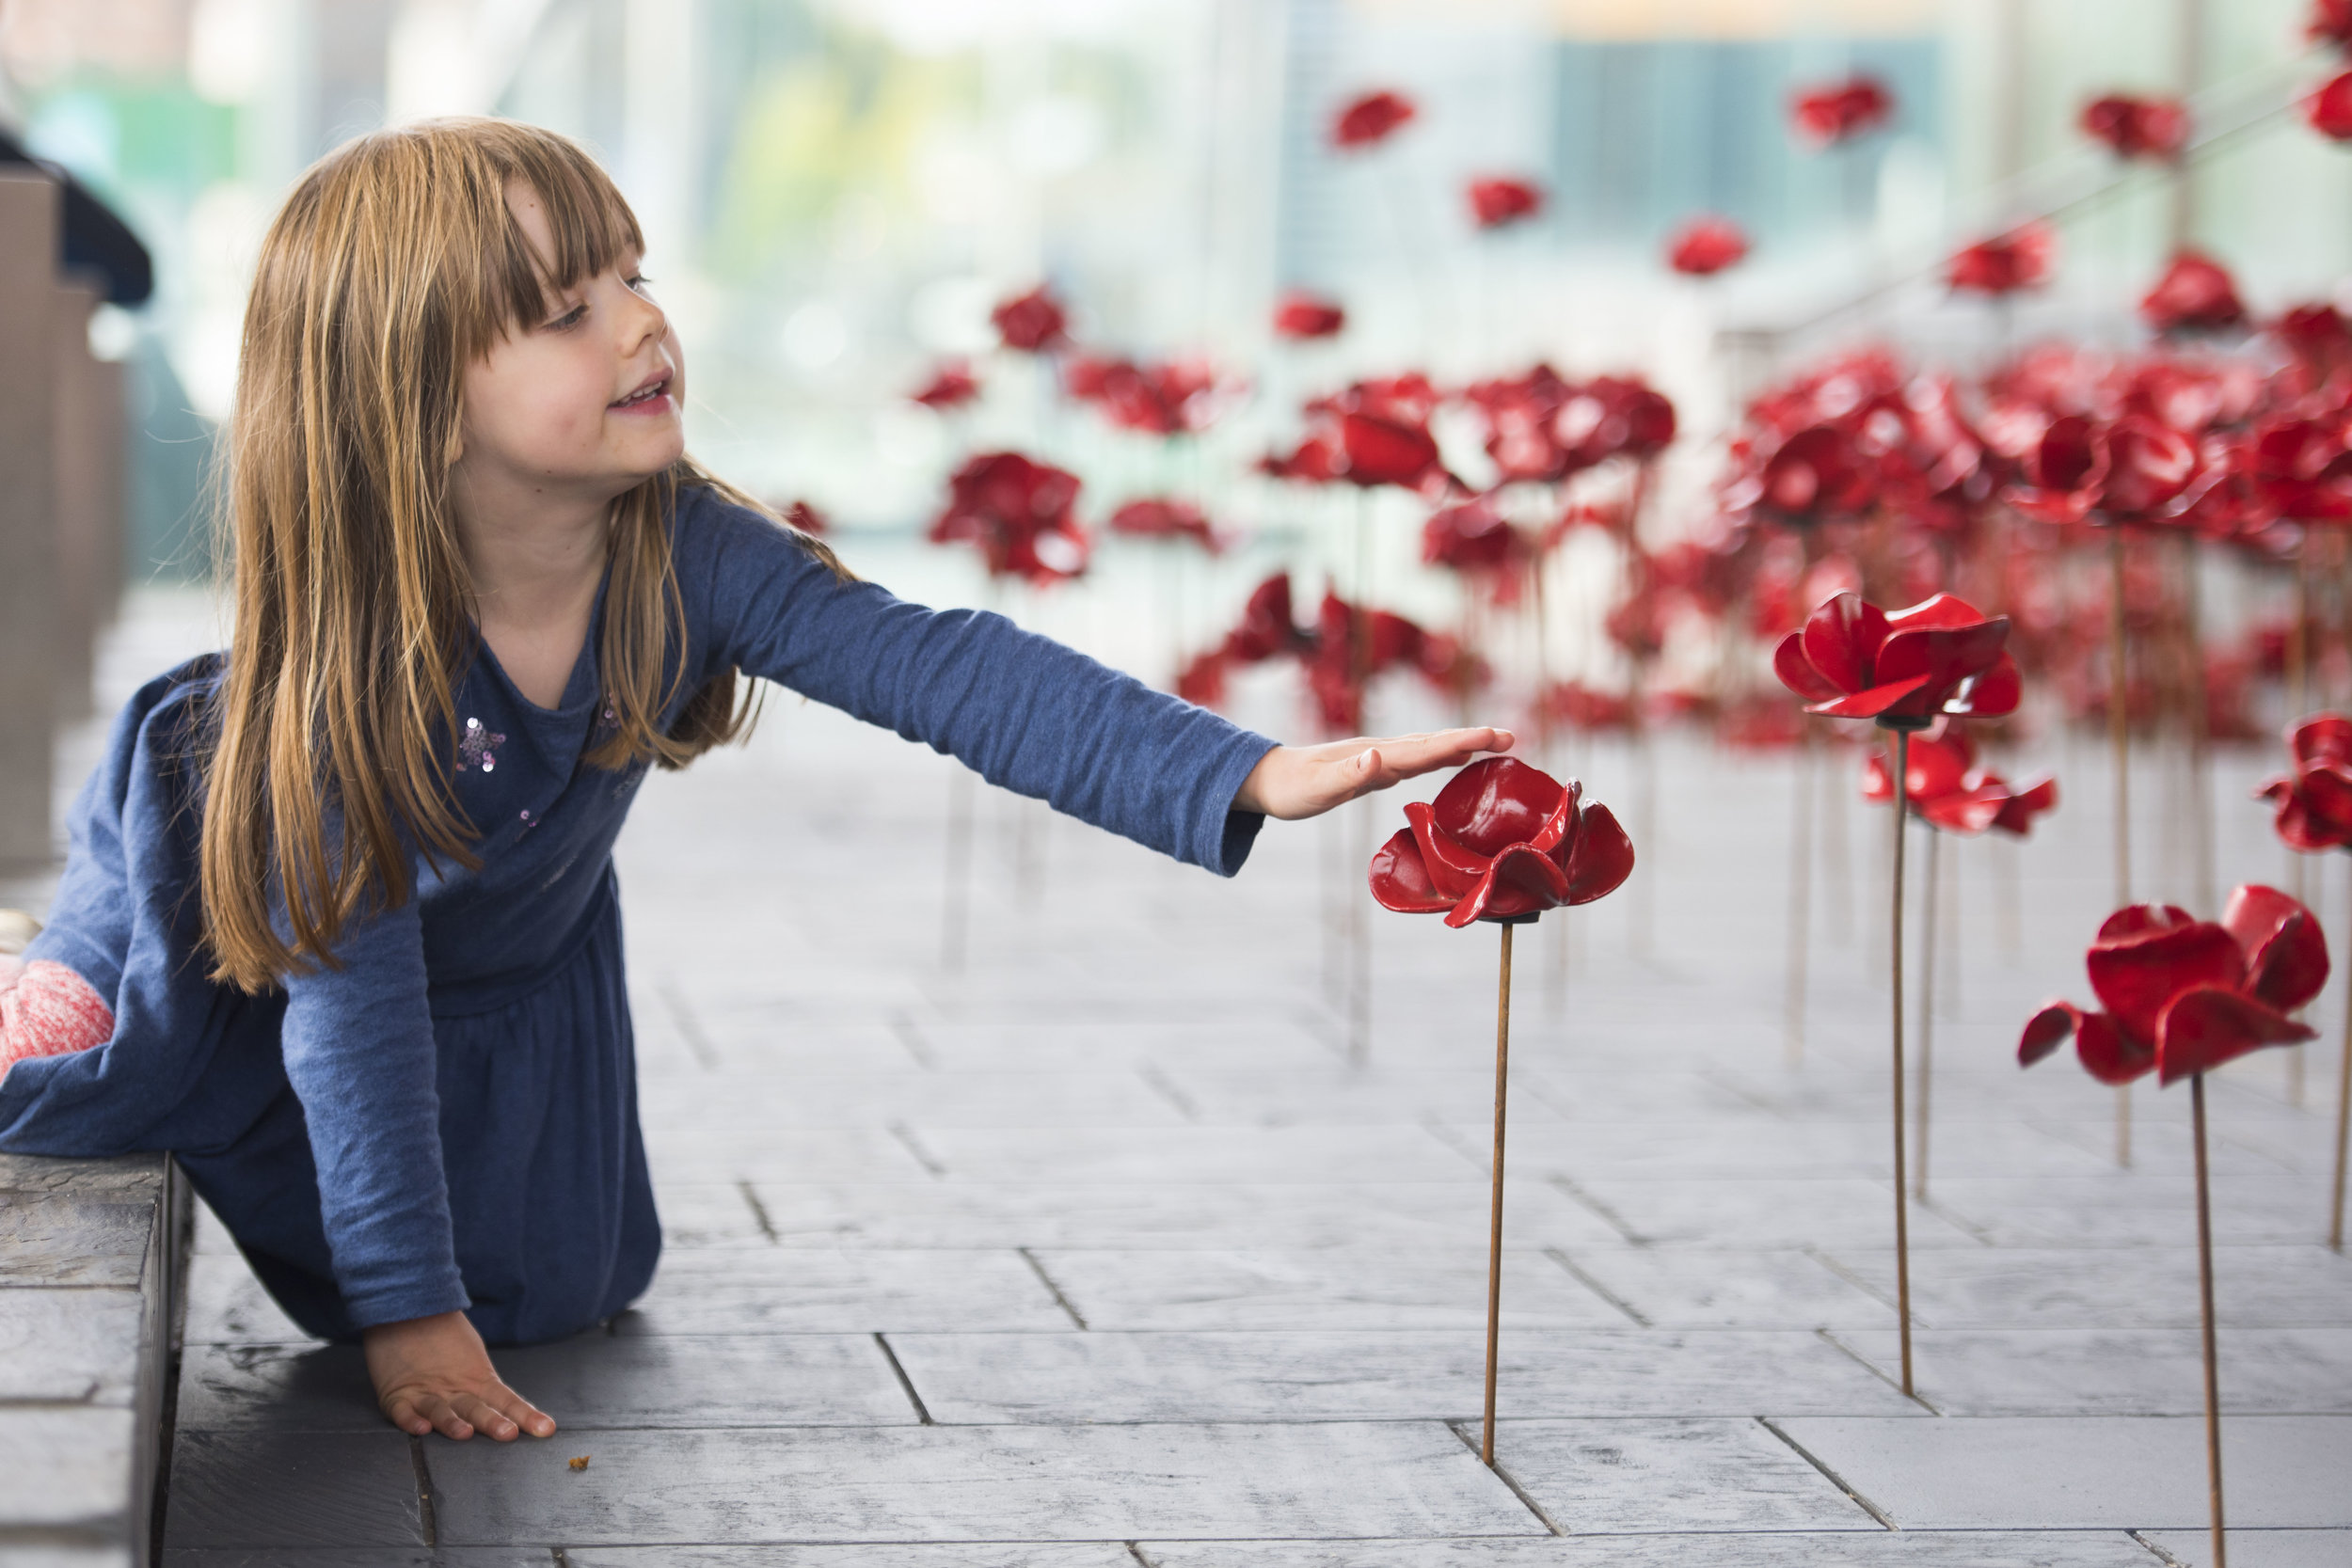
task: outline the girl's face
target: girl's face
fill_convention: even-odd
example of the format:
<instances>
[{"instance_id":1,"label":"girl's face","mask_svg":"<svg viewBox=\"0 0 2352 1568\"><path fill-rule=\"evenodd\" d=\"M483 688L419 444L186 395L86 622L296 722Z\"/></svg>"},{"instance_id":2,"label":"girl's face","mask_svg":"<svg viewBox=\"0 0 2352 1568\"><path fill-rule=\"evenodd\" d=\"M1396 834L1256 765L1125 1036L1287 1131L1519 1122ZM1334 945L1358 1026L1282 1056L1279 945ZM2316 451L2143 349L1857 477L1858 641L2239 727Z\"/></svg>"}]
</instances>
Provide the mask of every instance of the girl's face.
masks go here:
<instances>
[{"instance_id":1,"label":"girl's face","mask_svg":"<svg viewBox=\"0 0 2352 1568\"><path fill-rule=\"evenodd\" d=\"M465 372L462 468L466 480L523 486L535 494L559 491L582 499L608 500L668 467L684 452L682 352L664 313L649 295L635 255L624 252L613 267L562 291L540 321L520 323ZM518 225L543 258L552 254L551 234L538 196L517 184L507 195Z\"/></svg>"}]
</instances>

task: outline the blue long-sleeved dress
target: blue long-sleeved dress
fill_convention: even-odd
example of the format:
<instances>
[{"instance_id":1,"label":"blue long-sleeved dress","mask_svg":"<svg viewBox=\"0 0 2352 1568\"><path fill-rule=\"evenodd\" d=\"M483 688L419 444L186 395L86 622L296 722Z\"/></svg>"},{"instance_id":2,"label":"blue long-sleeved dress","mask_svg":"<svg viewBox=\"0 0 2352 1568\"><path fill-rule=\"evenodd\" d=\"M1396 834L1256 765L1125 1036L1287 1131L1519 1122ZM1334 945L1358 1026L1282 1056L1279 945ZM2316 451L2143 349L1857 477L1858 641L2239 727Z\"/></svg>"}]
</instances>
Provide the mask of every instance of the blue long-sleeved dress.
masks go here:
<instances>
[{"instance_id":1,"label":"blue long-sleeved dress","mask_svg":"<svg viewBox=\"0 0 2352 1568\"><path fill-rule=\"evenodd\" d=\"M76 1155L172 1149L280 1305L310 1333L340 1339L375 1323L465 1308L490 1343L533 1342L579 1330L626 1307L650 1281L661 1241L640 1133L612 847L647 764L610 772L581 762L606 720L596 660L603 592L560 706L542 709L520 694L485 647L458 676L449 756L457 800L478 830L479 871L411 862L415 897L345 929L330 968L256 997L207 981L198 949L196 736L224 673L222 655L202 656L148 683L128 705L71 814L71 852L47 926L25 954L68 964L114 1005L116 1034L95 1050L19 1062L0 1079L0 1150ZM1218 874L1237 871L1263 818L1230 809L1239 784L1273 743L989 613L926 610L866 582L845 582L771 522L698 487L684 490L669 524L684 610L685 671L662 723L709 677L733 665L953 754L993 782Z\"/></svg>"}]
</instances>

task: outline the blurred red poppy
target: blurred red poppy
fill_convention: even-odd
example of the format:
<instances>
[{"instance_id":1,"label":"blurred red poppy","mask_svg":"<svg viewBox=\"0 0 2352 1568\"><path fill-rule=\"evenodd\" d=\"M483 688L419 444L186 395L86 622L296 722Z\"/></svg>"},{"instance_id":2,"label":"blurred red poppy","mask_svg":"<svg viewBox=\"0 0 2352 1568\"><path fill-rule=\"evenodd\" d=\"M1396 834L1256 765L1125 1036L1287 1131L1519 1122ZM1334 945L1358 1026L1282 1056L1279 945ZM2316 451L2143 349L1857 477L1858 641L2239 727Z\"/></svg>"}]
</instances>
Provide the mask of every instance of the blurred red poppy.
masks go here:
<instances>
[{"instance_id":1,"label":"blurred red poppy","mask_svg":"<svg viewBox=\"0 0 2352 1568\"><path fill-rule=\"evenodd\" d=\"M1129 501L1116 510L1106 522L1110 532L1129 537L1161 539L1191 539L1212 556L1222 553L1225 543L1198 506L1183 499L1147 498Z\"/></svg>"},{"instance_id":2,"label":"blurred red poppy","mask_svg":"<svg viewBox=\"0 0 2352 1568\"><path fill-rule=\"evenodd\" d=\"M1953 257L1947 276L1951 289L1998 296L2047 283L2055 267L2056 235L2048 224L2033 221L2006 234L1967 246Z\"/></svg>"},{"instance_id":3,"label":"blurred red poppy","mask_svg":"<svg viewBox=\"0 0 2352 1568\"><path fill-rule=\"evenodd\" d=\"M1736 439L1732 453L1740 466L1724 493L1725 503L1734 511L1754 513L1775 522L1800 527L1857 517L1867 512L1881 497L1876 473L1858 451L1851 431L1839 424L1823 423L1799 429L1783 436L1769 429Z\"/></svg>"},{"instance_id":4,"label":"blurred red poppy","mask_svg":"<svg viewBox=\"0 0 2352 1568\"><path fill-rule=\"evenodd\" d=\"M1634 728L1638 710L1629 695L1599 690L1578 681L1565 680L1555 683L1540 695L1537 706L1545 718L1586 733L1629 732Z\"/></svg>"},{"instance_id":5,"label":"blurred red poppy","mask_svg":"<svg viewBox=\"0 0 2352 1568\"><path fill-rule=\"evenodd\" d=\"M1274 329L1278 336L1294 340L1311 340L1335 336L1345 328L1345 313L1339 304L1325 297L1295 290L1284 294L1278 303L1274 316Z\"/></svg>"},{"instance_id":6,"label":"blurred red poppy","mask_svg":"<svg viewBox=\"0 0 2352 1568\"><path fill-rule=\"evenodd\" d=\"M1800 92L1793 100L1791 110L1793 127L1800 139L1817 149L1842 143L1885 125L1892 117L1895 100L1881 81L1867 75L1856 75L1845 82Z\"/></svg>"},{"instance_id":7,"label":"blurred red poppy","mask_svg":"<svg viewBox=\"0 0 2352 1568\"><path fill-rule=\"evenodd\" d=\"M1333 147L1343 150L1359 150L1379 145L1417 116L1417 105L1409 99L1398 92L1383 89L1363 94L1344 104L1333 121L1330 136Z\"/></svg>"},{"instance_id":8,"label":"blurred red poppy","mask_svg":"<svg viewBox=\"0 0 2352 1568\"><path fill-rule=\"evenodd\" d=\"M971 543L979 547L991 577L1017 576L1039 585L1082 574L1088 562L1089 541L1073 512L1081 483L1076 476L1009 451L974 456L951 478L949 501L928 534L932 543Z\"/></svg>"},{"instance_id":9,"label":"blurred red poppy","mask_svg":"<svg viewBox=\"0 0 2352 1568\"><path fill-rule=\"evenodd\" d=\"M1907 750L1906 798L1914 815L1941 830L1972 835L1994 829L2021 837L2028 835L2034 817L2057 806L2057 782L2045 772L2020 787L2013 787L1996 772L1978 766L1972 740L1961 726L1940 720L1931 729L1913 737ZM1875 750L1866 756L1863 797L1873 804L1891 800L1890 768L1883 753Z\"/></svg>"},{"instance_id":10,"label":"blurred red poppy","mask_svg":"<svg viewBox=\"0 0 2352 1568\"><path fill-rule=\"evenodd\" d=\"M2352 846L2352 718L2326 712L2293 727L2287 736L2293 759L2294 773L2267 780L2254 794L2277 803L2275 829L2288 847L2304 852Z\"/></svg>"},{"instance_id":11,"label":"blurred red poppy","mask_svg":"<svg viewBox=\"0 0 2352 1568\"><path fill-rule=\"evenodd\" d=\"M1461 504L1439 509L1429 517L1422 531L1422 562L1469 574L1498 574L1523 562L1528 554L1525 543L1489 499L1481 497Z\"/></svg>"},{"instance_id":12,"label":"blurred red poppy","mask_svg":"<svg viewBox=\"0 0 2352 1568\"><path fill-rule=\"evenodd\" d=\"M2352 419L2340 412L2315 418L2278 417L2257 426L2243 441L2241 467L2258 504L2274 515L2299 522L2322 521L2338 522L2352 519Z\"/></svg>"},{"instance_id":13,"label":"blurred red poppy","mask_svg":"<svg viewBox=\"0 0 2352 1568\"><path fill-rule=\"evenodd\" d=\"M2311 380L2317 383L2352 367L2352 326L2331 304L2319 302L2289 308L2269 327L2270 334L2293 355Z\"/></svg>"},{"instance_id":14,"label":"blurred red poppy","mask_svg":"<svg viewBox=\"0 0 2352 1568\"><path fill-rule=\"evenodd\" d=\"M1677 413L1671 401L1644 382L1628 377L1600 376L1572 388L1552 418L1551 436L1565 454L1572 471L1593 467L1614 456L1648 459L1667 449L1677 434Z\"/></svg>"},{"instance_id":15,"label":"blurred red poppy","mask_svg":"<svg viewBox=\"0 0 2352 1568\"><path fill-rule=\"evenodd\" d=\"M1531 182L1504 177L1493 177L1471 180L1466 190L1475 223L1481 230L1495 230L1538 214L1544 203L1544 192Z\"/></svg>"},{"instance_id":16,"label":"blurred red poppy","mask_svg":"<svg viewBox=\"0 0 2352 1568\"><path fill-rule=\"evenodd\" d=\"M825 536L833 531L831 521L825 514L805 499L794 499L784 511L785 520L792 527L804 533L814 536Z\"/></svg>"},{"instance_id":17,"label":"blurred red poppy","mask_svg":"<svg viewBox=\"0 0 2352 1568\"><path fill-rule=\"evenodd\" d=\"M1143 364L1123 358L1084 356L1071 357L1064 366L1063 388L1074 400L1092 405L1119 428L1163 436L1196 433L1212 425L1230 401L1214 370L1198 360Z\"/></svg>"},{"instance_id":18,"label":"blurred red poppy","mask_svg":"<svg viewBox=\"0 0 2352 1568\"><path fill-rule=\"evenodd\" d=\"M1004 301L994 308L991 316L1005 348L1024 353L1043 353L1067 343L1067 312L1046 285L1041 285L1028 293Z\"/></svg>"},{"instance_id":19,"label":"blurred red poppy","mask_svg":"<svg viewBox=\"0 0 2352 1568\"><path fill-rule=\"evenodd\" d=\"M2331 78L2304 101L2307 121L2319 133L2334 141L2352 141L2352 71L2346 71Z\"/></svg>"},{"instance_id":20,"label":"blurred red poppy","mask_svg":"<svg viewBox=\"0 0 2352 1568\"><path fill-rule=\"evenodd\" d=\"M1668 265L1680 274L1701 277L1710 276L1741 261L1751 250L1746 232L1729 219L1706 214L1689 221L1669 239L1667 253Z\"/></svg>"},{"instance_id":21,"label":"blurred red poppy","mask_svg":"<svg viewBox=\"0 0 2352 1568\"><path fill-rule=\"evenodd\" d=\"M2086 105L2079 123L2086 134L2108 146L2119 157L2169 160L2178 156L2186 144L2190 124L2185 107L2175 100L2112 94L2098 99Z\"/></svg>"},{"instance_id":22,"label":"blurred red poppy","mask_svg":"<svg viewBox=\"0 0 2352 1568\"><path fill-rule=\"evenodd\" d=\"M2134 413L2106 423L2074 414L2054 420L2018 460L2020 482L2007 488L2005 497L2019 512L2042 521L2074 525L2092 521L2141 524L2175 518L2195 502L2201 483L2215 477L2201 462L2197 443L2151 416Z\"/></svg>"},{"instance_id":23,"label":"blurred red poppy","mask_svg":"<svg viewBox=\"0 0 2352 1568\"><path fill-rule=\"evenodd\" d=\"M1516 758L1480 758L1449 780L1432 803L1411 802L1405 809L1410 827L1395 834L1373 858L1368 878L1375 899L1391 911L1444 914L1447 926L1459 928L1479 920L1508 921L1532 917L1547 910L1593 902L1620 887L1634 868L1634 847L1608 807L1582 801L1581 783L1562 783Z\"/></svg>"},{"instance_id":24,"label":"blurred red poppy","mask_svg":"<svg viewBox=\"0 0 2352 1568\"><path fill-rule=\"evenodd\" d=\"M980 385L965 361L954 360L941 365L928 383L910 395L912 401L941 411L961 407L976 399L980 393Z\"/></svg>"},{"instance_id":25,"label":"blurred red poppy","mask_svg":"<svg viewBox=\"0 0 2352 1568\"><path fill-rule=\"evenodd\" d=\"M2307 24L2306 35L2314 41L2329 42L2344 48L2352 48L2352 0L2313 0L2312 14Z\"/></svg>"},{"instance_id":26,"label":"blurred red poppy","mask_svg":"<svg viewBox=\"0 0 2352 1568\"><path fill-rule=\"evenodd\" d=\"M2185 249L2175 255L2163 275L2140 303L2141 316L2159 333L2221 330L2244 323L2246 312L2229 271L2200 252Z\"/></svg>"},{"instance_id":27,"label":"blurred red poppy","mask_svg":"<svg viewBox=\"0 0 2352 1568\"><path fill-rule=\"evenodd\" d=\"M2071 1034L2084 1067L2103 1084L2126 1084L2154 1068L2162 1084L2211 1069L2261 1047L2307 1041L2315 1032L2286 1016L2319 994L2330 968L2319 923L2301 904L2272 888L2249 884L2233 891L2220 924L2199 921L2175 906L2137 905L2117 911L2104 923L2087 958L2090 984L2106 1011L2088 1012L2063 1001L2048 1004L2025 1025L2019 1047L2020 1065L2030 1066L2052 1053Z\"/></svg>"},{"instance_id":28,"label":"blurred red poppy","mask_svg":"<svg viewBox=\"0 0 2352 1568\"><path fill-rule=\"evenodd\" d=\"M1995 717L2014 711L2021 695L2017 667L2003 648L2010 626L2007 617L1984 617L1966 602L1946 593L1890 614L1852 594L1839 594L1817 609L1801 630L1786 637L1774 651L1774 669L1785 686L1809 703L1806 711L1834 717L1875 719L1883 727L1924 729L1937 713Z\"/></svg>"}]
</instances>

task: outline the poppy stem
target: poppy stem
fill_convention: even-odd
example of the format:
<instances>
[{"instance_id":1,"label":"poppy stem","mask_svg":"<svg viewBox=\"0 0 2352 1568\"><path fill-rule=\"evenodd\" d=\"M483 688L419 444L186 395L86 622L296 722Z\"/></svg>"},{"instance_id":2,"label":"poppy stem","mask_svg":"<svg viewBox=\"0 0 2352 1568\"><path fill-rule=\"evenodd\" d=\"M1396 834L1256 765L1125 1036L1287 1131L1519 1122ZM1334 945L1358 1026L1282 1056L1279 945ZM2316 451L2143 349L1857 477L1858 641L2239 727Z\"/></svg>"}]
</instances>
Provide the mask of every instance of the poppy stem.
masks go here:
<instances>
[{"instance_id":1,"label":"poppy stem","mask_svg":"<svg viewBox=\"0 0 2352 1568\"><path fill-rule=\"evenodd\" d=\"M1895 732L1892 888L1890 942L1892 995L1892 1100L1896 1255L1902 1392L1912 1397L1914 1388L1908 1261L1906 1165L1904 1114L1905 1072L1903 1044L1904 864L1909 733L1899 728Z\"/></svg>"},{"instance_id":2,"label":"poppy stem","mask_svg":"<svg viewBox=\"0 0 2352 1568\"><path fill-rule=\"evenodd\" d=\"M1500 969L1498 996L1494 1132L1482 1461L1491 1468L1495 1463L1495 1418L1499 1340L1500 1295L1504 1190L1504 1159L1508 1071L1508 1050L1514 924L1501 925Z\"/></svg>"},{"instance_id":3,"label":"poppy stem","mask_svg":"<svg viewBox=\"0 0 2352 1568\"><path fill-rule=\"evenodd\" d=\"M2213 1568L2226 1568L2222 1465L2220 1439L2215 1301L2203 1073L2191 1076L2201 1294L2202 1350Z\"/></svg>"},{"instance_id":4,"label":"poppy stem","mask_svg":"<svg viewBox=\"0 0 2352 1568\"><path fill-rule=\"evenodd\" d=\"M2115 900L2119 908L2131 905L2131 832L2129 789L2129 731L2124 536L2122 523L2111 523L2109 537L2110 596L2109 612L2109 675L2108 723L2113 778ZM2129 1085L2117 1086L2116 1119L2117 1164L2127 1168L2131 1165L2132 1113Z\"/></svg>"},{"instance_id":5,"label":"poppy stem","mask_svg":"<svg viewBox=\"0 0 2352 1568\"><path fill-rule=\"evenodd\" d=\"M2329 1246L2340 1254L2344 1251L2347 1176L2347 1155L2352 1152L2352 985L2347 985L2344 1049L2339 1070L2338 1100Z\"/></svg>"},{"instance_id":6,"label":"poppy stem","mask_svg":"<svg viewBox=\"0 0 2352 1568\"><path fill-rule=\"evenodd\" d=\"M1915 1124L1915 1164L1912 1185L1913 1196L1923 1202L1927 1196L1929 1177L1933 1015L1935 1002L1938 911L1945 835L1930 828L1922 929L1922 972L1920 988Z\"/></svg>"},{"instance_id":7,"label":"poppy stem","mask_svg":"<svg viewBox=\"0 0 2352 1568\"><path fill-rule=\"evenodd\" d=\"M1788 962L1784 1006L1784 1041L1788 1066L1793 1069L1803 1063L1807 996L1812 868L1812 835L1816 777L1814 736L1809 723L1802 730L1792 787L1795 819L1791 835Z\"/></svg>"}]
</instances>

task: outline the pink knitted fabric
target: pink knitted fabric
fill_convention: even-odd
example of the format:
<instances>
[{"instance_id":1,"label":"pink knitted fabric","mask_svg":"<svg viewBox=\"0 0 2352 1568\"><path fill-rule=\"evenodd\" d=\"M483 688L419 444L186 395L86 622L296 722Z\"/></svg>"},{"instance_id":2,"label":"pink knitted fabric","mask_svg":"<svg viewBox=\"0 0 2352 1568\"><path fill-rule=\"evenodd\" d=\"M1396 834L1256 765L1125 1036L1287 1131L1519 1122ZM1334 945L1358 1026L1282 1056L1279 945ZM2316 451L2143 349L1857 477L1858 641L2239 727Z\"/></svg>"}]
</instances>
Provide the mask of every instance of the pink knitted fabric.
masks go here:
<instances>
[{"instance_id":1,"label":"pink knitted fabric","mask_svg":"<svg viewBox=\"0 0 2352 1568\"><path fill-rule=\"evenodd\" d=\"M112 1037L115 1020L108 1005L78 973L64 965L43 958L22 964L13 958L0 957L0 1076L17 1060L75 1053L103 1044Z\"/></svg>"}]
</instances>

